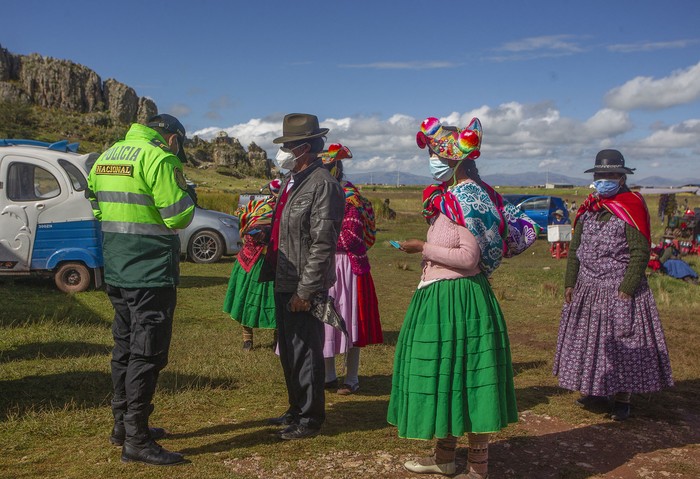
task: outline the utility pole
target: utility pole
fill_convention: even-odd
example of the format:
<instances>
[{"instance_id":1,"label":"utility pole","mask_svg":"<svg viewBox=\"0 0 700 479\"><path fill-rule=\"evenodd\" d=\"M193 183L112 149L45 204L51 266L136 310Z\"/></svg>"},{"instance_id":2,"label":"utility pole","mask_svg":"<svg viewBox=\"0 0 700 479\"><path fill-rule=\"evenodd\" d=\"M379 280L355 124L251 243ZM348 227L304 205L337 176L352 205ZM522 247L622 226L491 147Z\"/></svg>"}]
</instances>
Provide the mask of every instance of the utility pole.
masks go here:
<instances>
[{"instance_id":1,"label":"utility pole","mask_svg":"<svg viewBox=\"0 0 700 479\"><path fill-rule=\"evenodd\" d=\"M400 185L400 172L397 168L397 189Z\"/></svg>"}]
</instances>

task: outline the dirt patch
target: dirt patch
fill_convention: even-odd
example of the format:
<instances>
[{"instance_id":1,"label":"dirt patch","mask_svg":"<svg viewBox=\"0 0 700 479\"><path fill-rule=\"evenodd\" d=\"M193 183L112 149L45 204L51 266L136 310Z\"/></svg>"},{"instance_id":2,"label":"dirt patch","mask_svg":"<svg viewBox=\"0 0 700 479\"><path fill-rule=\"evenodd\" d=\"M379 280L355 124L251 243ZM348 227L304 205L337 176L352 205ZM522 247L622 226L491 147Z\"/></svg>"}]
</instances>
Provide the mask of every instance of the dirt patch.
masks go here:
<instances>
[{"instance_id":1,"label":"dirt patch","mask_svg":"<svg viewBox=\"0 0 700 479\"><path fill-rule=\"evenodd\" d=\"M623 479L700 478L700 416L684 412L683 419L673 423L645 418L634 418L622 423L607 421L592 425L572 425L552 417L524 410L511 438L493 441L490 448L490 478L576 479L593 478ZM292 462L280 462L271 470L265 468L263 456L255 455L245 458L227 459L224 463L235 477L305 479L385 478L389 479L423 477L436 478L445 476L411 474L401 465L413 456L382 451L367 455L344 449ZM457 456L457 471L463 471L466 466L466 438L462 438Z\"/></svg>"}]
</instances>

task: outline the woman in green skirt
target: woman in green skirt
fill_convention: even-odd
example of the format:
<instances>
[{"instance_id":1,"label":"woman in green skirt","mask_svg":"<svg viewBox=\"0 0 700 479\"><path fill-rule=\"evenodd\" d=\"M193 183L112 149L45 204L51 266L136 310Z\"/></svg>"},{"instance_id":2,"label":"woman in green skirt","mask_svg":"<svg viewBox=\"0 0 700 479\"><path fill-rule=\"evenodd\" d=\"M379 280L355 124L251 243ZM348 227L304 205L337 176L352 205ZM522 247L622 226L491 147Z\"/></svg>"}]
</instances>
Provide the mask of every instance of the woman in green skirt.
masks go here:
<instances>
[{"instance_id":1,"label":"woman in green skirt","mask_svg":"<svg viewBox=\"0 0 700 479\"><path fill-rule=\"evenodd\" d=\"M489 433L497 431L518 420L517 415L509 341L503 315L487 278L501 263L508 234L503 203L498 194L481 180L473 160L480 155L481 125L476 117L464 130L441 125L436 118L423 121L416 140L421 148L429 147L431 174L442 184L429 186L424 192L424 213L430 225L425 242L415 239L400 242L400 251L423 254L423 271L421 280L408 308L397 344L387 422L397 426L399 437L428 440L438 439L434 455L406 462L405 467L411 472L450 475L455 473L455 452L458 437L468 434L468 470L459 478L480 479L487 477Z\"/></svg>"},{"instance_id":2,"label":"woman in green skirt","mask_svg":"<svg viewBox=\"0 0 700 479\"><path fill-rule=\"evenodd\" d=\"M256 241L257 234L262 228L270 225L272 213L281 184L280 180L276 179L269 183L265 188L269 189L271 194L267 199L251 201L235 213L239 218L240 235L244 242L244 246L238 254L230 278L223 306L223 311L230 314L231 318L241 323L243 327L243 349L247 351L251 350L253 346L253 328L276 329L275 310L272 282L258 282L259 276L266 250L266 245Z\"/></svg>"}]
</instances>

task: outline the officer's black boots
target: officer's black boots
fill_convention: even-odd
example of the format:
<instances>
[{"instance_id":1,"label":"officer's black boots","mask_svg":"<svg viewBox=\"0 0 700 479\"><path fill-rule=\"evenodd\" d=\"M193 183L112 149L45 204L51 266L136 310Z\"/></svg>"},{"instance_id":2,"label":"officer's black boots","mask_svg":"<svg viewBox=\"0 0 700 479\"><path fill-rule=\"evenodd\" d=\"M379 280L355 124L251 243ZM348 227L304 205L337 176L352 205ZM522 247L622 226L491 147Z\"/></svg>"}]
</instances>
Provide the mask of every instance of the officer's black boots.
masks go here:
<instances>
[{"instance_id":1,"label":"officer's black boots","mask_svg":"<svg viewBox=\"0 0 700 479\"><path fill-rule=\"evenodd\" d=\"M110 441L115 444L121 439L122 445L121 462L140 462L152 465L174 465L186 462L183 455L166 450L154 440L165 435L165 431L160 428L148 428L148 417L152 410L152 406L146 414L124 414L122 423L118 422L115 413L115 424Z\"/></svg>"},{"instance_id":2,"label":"officer's black boots","mask_svg":"<svg viewBox=\"0 0 700 479\"><path fill-rule=\"evenodd\" d=\"M124 443L122 447L121 461L125 463L132 462L140 462L152 465L175 465L184 463L185 459L181 454L168 451L154 441L151 441L145 445L140 447L133 446L128 443Z\"/></svg>"},{"instance_id":3,"label":"officer's black boots","mask_svg":"<svg viewBox=\"0 0 700 479\"><path fill-rule=\"evenodd\" d=\"M116 401L112 400L112 410L114 418L114 425L108 441L113 445L122 446L126 436L126 429L124 423L124 412L126 409L126 401ZM166 436L166 432L163 428L152 427L147 429L151 440L159 440ZM152 404L149 410L149 416L153 409Z\"/></svg>"},{"instance_id":4,"label":"officer's black boots","mask_svg":"<svg viewBox=\"0 0 700 479\"><path fill-rule=\"evenodd\" d=\"M112 430L111 434L109 438L110 443L117 446L122 446L124 442L125 438L125 429L123 423L115 423ZM167 434L165 430L166 429L154 427L149 427L150 438L153 440L158 440L164 438Z\"/></svg>"}]
</instances>

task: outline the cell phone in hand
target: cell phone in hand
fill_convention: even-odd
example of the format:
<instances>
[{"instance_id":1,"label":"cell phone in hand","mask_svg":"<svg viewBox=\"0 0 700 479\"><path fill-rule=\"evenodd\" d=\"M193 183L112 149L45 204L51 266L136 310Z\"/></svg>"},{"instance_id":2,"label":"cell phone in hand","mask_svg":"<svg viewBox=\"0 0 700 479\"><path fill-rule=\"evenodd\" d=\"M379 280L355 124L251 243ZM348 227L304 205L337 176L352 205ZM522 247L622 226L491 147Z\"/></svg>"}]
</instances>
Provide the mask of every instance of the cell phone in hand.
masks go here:
<instances>
[{"instance_id":1,"label":"cell phone in hand","mask_svg":"<svg viewBox=\"0 0 700 479\"><path fill-rule=\"evenodd\" d=\"M248 231L245 233L248 235L255 235L261 231L261 229L252 229Z\"/></svg>"},{"instance_id":2,"label":"cell phone in hand","mask_svg":"<svg viewBox=\"0 0 700 479\"><path fill-rule=\"evenodd\" d=\"M397 249L400 249L401 247L401 246L398 242L394 240L390 240L389 242L391 246L392 246Z\"/></svg>"}]
</instances>

